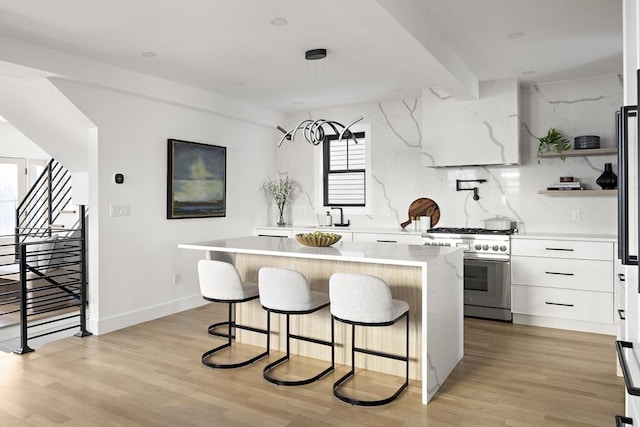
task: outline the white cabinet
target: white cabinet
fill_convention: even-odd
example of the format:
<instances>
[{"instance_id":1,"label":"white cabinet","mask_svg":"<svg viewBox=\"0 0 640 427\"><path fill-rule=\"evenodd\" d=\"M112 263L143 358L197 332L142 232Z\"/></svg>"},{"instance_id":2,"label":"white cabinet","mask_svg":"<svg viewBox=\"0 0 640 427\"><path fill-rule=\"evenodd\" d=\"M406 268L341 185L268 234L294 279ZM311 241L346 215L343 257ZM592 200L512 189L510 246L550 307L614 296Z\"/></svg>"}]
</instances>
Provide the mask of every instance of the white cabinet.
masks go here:
<instances>
[{"instance_id":1,"label":"white cabinet","mask_svg":"<svg viewBox=\"0 0 640 427\"><path fill-rule=\"evenodd\" d=\"M615 334L614 312L617 317L614 301L614 242L598 241L554 239L512 239L512 311L514 315L514 323L521 323L592 332Z\"/></svg>"},{"instance_id":2,"label":"white cabinet","mask_svg":"<svg viewBox=\"0 0 640 427\"><path fill-rule=\"evenodd\" d=\"M371 242L390 243L413 244L422 245L422 235L417 233L411 234L406 232L388 233L373 233L367 232L365 233L357 232L353 234L353 241L358 242Z\"/></svg>"},{"instance_id":3,"label":"white cabinet","mask_svg":"<svg viewBox=\"0 0 640 427\"><path fill-rule=\"evenodd\" d=\"M519 256L527 256L551 258L604 260L613 261L613 242L581 241L542 239L514 239L512 245L512 255Z\"/></svg>"},{"instance_id":4,"label":"white cabinet","mask_svg":"<svg viewBox=\"0 0 640 427\"><path fill-rule=\"evenodd\" d=\"M608 293L538 286L520 285L512 285L512 312L521 314L550 317L554 318L603 323L613 323L613 293Z\"/></svg>"},{"instance_id":5,"label":"white cabinet","mask_svg":"<svg viewBox=\"0 0 640 427\"><path fill-rule=\"evenodd\" d=\"M341 241L352 241L352 235L353 233L345 231L340 231L333 228L329 229L322 229L310 227L297 228L285 227L256 227L254 230L254 236L273 237L295 238L295 234L308 233L318 231L329 232L341 235L342 236Z\"/></svg>"},{"instance_id":6,"label":"white cabinet","mask_svg":"<svg viewBox=\"0 0 640 427\"><path fill-rule=\"evenodd\" d=\"M263 228L255 228L254 232L256 236L280 237L284 237L288 238L292 237L292 230L287 228L275 228L265 227Z\"/></svg>"},{"instance_id":7,"label":"white cabinet","mask_svg":"<svg viewBox=\"0 0 640 427\"><path fill-rule=\"evenodd\" d=\"M342 229L335 227L328 228L318 227L256 227L253 235L261 236L295 238L296 234L318 231L335 233L342 236L341 241L350 242L371 242L388 243L409 244L422 245L422 235L418 232L414 232L379 229L368 229L362 230Z\"/></svg>"},{"instance_id":8,"label":"white cabinet","mask_svg":"<svg viewBox=\"0 0 640 427\"><path fill-rule=\"evenodd\" d=\"M512 283L527 284L535 284L542 287L555 287L569 289L579 289L613 293L612 279L613 275L613 263L609 261L570 259L553 258L514 256L512 260Z\"/></svg>"},{"instance_id":9,"label":"white cabinet","mask_svg":"<svg viewBox=\"0 0 640 427\"><path fill-rule=\"evenodd\" d=\"M622 263L619 259L616 259L614 263L614 322L617 326L617 340L627 341L626 308L626 284L625 269Z\"/></svg>"}]
</instances>

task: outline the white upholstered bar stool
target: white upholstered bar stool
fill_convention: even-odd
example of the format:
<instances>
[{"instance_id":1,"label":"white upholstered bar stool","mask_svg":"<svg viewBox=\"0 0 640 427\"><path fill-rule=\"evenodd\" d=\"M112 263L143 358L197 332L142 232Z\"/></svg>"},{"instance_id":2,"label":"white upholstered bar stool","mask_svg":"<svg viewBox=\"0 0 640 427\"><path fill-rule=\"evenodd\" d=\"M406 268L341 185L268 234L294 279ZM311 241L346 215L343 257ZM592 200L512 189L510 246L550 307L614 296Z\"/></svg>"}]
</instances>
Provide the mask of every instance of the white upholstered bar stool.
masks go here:
<instances>
[{"instance_id":1,"label":"white upholstered bar stool","mask_svg":"<svg viewBox=\"0 0 640 427\"><path fill-rule=\"evenodd\" d=\"M235 304L253 300L259 297L257 283L243 282L235 266L229 263L215 260L199 260L198 265L198 271L201 293L204 299L212 302L228 304L228 319L222 322L214 323L208 327L209 334L221 337L227 338L227 342L204 353L201 359L203 364L209 367L225 369L235 368L248 365L268 355L268 350L246 360L226 364L216 363L210 360L213 354L231 346L235 336L235 329L241 329L267 335L266 330L235 323ZM227 327L225 332L215 331L221 327Z\"/></svg>"},{"instance_id":2,"label":"white upholstered bar stool","mask_svg":"<svg viewBox=\"0 0 640 427\"><path fill-rule=\"evenodd\" d=\"M286 314L286 355L266 366L263 371L263 375L266 380L277 385L294 386L308 384L322 378L334 369L334 354L333 349L334 335L333 322L331 322L331 340L327 341L290 333L290 315L301 315L313 313L329 306L329 296L324 293L312 291L304 275L297 271L283 268L264 267L259 270L258 284L259 288L261 305L268 312L267 329L268 333L267 344L267 352L270 347L270 323L271 313ZM331 365L314 376L300 380L288 380L281 378L276 378L271 371L290 359L290 339L300 340L331 347Z\"/></svg>"},{"instance_id":3,"label":"white upholstered bar stool","mask_svg":"<svg viewBox=\"0 0 640 427\"><path fill-rule=\"evenodd\" d=\"M333 392L338 399L354 405L375 406L387 404L394 400L407 388L409 381L409 305L404 301L393 299L388 284L380 278L364 274L342 273L335 273L330 277L329 290L332 318L341 322L351 325L351 370L334 383ZM349 380L355 377L355 352L397 360L405 362L405 382L389 397L377 400L362 400L347 396L341 390L342 386ZM361 348L356 346L356 326L374 327L391 326L403 318L406 320L406 347L404 356Z\"/></svg>"}]
</instances>

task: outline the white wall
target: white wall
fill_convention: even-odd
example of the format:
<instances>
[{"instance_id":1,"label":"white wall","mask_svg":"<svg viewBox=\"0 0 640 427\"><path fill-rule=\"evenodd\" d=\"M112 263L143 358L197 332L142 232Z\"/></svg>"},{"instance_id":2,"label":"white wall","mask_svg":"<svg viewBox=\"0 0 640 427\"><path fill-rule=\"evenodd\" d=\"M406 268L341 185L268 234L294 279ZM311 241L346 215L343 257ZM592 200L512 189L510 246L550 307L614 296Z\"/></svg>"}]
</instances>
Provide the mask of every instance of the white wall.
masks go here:
<instances>
[{"instance_id":1,"label":"white wall","mask_svg":"<svg viewBox=\"0 0 640 427\"><path fill-rule=\"evenodd\" d=\"M41 148L28 138L11 124L9 122L0 120L0 157L5 157L22 158L47 160L50 156Z\"/></svg>"},{"instance_id":2,"label":"white wall","mask_svg":"<svg viewBox=\"0 0 640 427\"><path fill-rule=\"evenodd\" d=\"M0 76L0 113L34 141L51 139L52 132L59 143L47 150L72 171L76 180L83 179L89 202L89 329L94 333L103 333L202 304L196 275L196 261L205 255L177 249L178 243L250 234L254 224L265 222L261 190L262 181L275 172L275 145L279 139L274 127L280 120L280 113L221 96L213 93L17 40L0 37L0 58L4 69L17 69L13 76ZM166 194L167 142L171 138L227 146L227 216L223 218L166 220ZM109 206L113 204L129 204L131 213L128 217L109 217ZM125 185L115 185L112 177L119 172L125 174ZM53 149L68 143L71 138L74 148L55 153ZM173 273L181 274L181 285L172 285ZM79 124L66 132L53 125L67 126L71 123ZM15 80L26 69L29 78ZM37 114L28 114L32 106L37 109ZM33 99L42 101L34 106Z\"/></svg>"},{"instance_id":3,"label":"white wall","mask_svg":"<svg viewBox=\"0 0 640 427\"><path fill-rule=\"evenodd\" d=\"M2 101L0 105L0 114L35 143L72 172L87 170L87 161L86 142L89 135L89 131L94 125L73 105L63 96L49 80L45 78L30 80L0 76L0 81Z\"/></svg>"},{"instance_id":4,"label":"white wall","mask_svg":"<svg viewBox=\"0 0 640 427\"><path fill-rule=\"evenodd\" d=\"M426 151L422 146L425 130L421 122L421 107L419 99L364 105L348 106L312 112L314 118L334 119L345 124L361 114L373 129L371 134L373 186L371 215L347 215L354 226L396 227L407 218L408 205L417 197L430 197L440 205L441 213L440 226L483 226L482 220L498 214L518 220L520 231L539 232L616 234L616 197L576 197L564 198L544 196L536 193L562 176L572 175L594 189L599 189L594 180L603 172L605 162L612 162L617 169L616 156L567 158L564 162L557 158L545 159L538 165L535 156L539 137L545 134L549 127L556 127L571 139L579 135L596 134L601 136L603 146L615 147L615 112L622 103L622 85L620 76L604 76L596 78L555 83L521 88L520 131L521 166L456 167L435 169L422 166ZM315 224L312 164L315 151L322 149L308 144L298 137L295 142L285 142L278 152L278 172L288 173L302 184L305 192L290 209L292 223L301 225ZM480 201L473 201L471 191L455 192L455 179L487 179L487 183L479 184ZM288 118L285 128L289 129L307 116L297 115ZM581 221L573 221L571 212L576 209L581 211ZM390 208L391 216L381 216L386 207ZM468 150L474 149L472 140Z\"/></svg>"},{"instance_id":5,"label":"white wall","mask_svg":"<svg viewBox=\"0 0 640 427\"><path fill-rule=\"evenodd\" d=\"M165 102L67 81L56 81L57 87L97 125L97 144L90 176L96 179L92 192L90 219L92 228L91 249L99 253L99 264L92 264L90 287L93 301L98 301L99 306L92 308L93 331L100 333L200 304L201 299L197 282L195 261L205 255L177 249L178 243L207 240L251 234L253 224L262 220L260 187L264 178L273 172L276 136L274 129L239 121ZM224 218L166 220L167 141L168 137L227 147L227 214ZM109 217L109 206L113 204L129 204L131 213L129 217ZM123 185L114 184L114 173L124 173L125 181ZM172 273L181 273L182 284L172 285Z\"/></svg>"}]
</instances>

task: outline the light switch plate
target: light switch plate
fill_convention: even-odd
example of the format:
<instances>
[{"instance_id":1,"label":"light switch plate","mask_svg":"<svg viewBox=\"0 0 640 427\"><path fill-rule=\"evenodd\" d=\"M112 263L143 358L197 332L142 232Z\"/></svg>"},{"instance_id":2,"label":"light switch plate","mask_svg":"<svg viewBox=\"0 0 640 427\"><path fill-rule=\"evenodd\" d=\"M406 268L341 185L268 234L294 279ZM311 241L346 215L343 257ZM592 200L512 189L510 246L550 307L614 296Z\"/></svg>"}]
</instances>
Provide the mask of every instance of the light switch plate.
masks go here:
<instances>
[{"instance_id":1,"label":"light switch plate","mask_svg":"<svg viewBox=\"0 0 640 427\"><path fill-rule=\"evenodd\" d=\"M126 204L121 204L119 205L110 205L110 216L112 217L125 216L129 216L130 214L130 205Z\"/></svg>"}]
</instances>

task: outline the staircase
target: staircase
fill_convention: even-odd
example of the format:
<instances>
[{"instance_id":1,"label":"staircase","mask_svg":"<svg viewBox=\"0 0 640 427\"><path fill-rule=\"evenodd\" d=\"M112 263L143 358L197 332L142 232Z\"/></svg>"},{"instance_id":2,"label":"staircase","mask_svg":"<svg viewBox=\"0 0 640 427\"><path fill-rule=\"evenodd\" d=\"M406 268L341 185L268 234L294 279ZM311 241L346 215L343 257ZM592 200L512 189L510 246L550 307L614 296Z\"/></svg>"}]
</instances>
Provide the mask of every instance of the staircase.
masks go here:
<instances>
[{"instance_id":1,"label":"staircase","mask_svg":"<svg viewBox=\"0 0 640 427\"><path fill-rule=\"evenodd\" d=\"M78 336L91 335L86 329L86 309L87 305L86 290L86 240L85 207L81 205L75 207L71 206L71 174L60 164L52 158L16 210L16 222L15 233L11 236L0 236L0 326L19 325L19 347L14 352L20 355L34 350L28 345L30 341L71 329L79 328Z\"/></svg>"}]
</instances>

